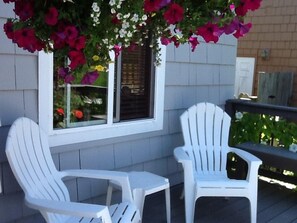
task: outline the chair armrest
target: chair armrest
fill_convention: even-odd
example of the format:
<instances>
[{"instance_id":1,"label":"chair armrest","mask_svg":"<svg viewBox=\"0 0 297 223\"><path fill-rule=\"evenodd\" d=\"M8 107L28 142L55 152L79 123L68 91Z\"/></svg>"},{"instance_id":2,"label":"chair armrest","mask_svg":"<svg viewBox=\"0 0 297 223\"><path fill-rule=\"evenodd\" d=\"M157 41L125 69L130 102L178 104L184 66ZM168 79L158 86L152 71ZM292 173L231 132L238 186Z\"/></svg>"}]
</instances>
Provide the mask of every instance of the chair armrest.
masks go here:
<instances>
[{"instance_id":1,"label":"chair armrest","mask_svg":"<svg viewBox=\"0 0 297 223\"><path fill-rule=\"evenodd\" d=\"M26 204L30 207L38 210L42 212L50 212L52 213L80 217L97 218L110 219L110 216L109 211L107 206L98 205L81 203L73 202L59 201L42 199L38 199L26 196L25 199Z\"/></svg>"},{"instance_id":2,"label":"chair armrest","mask_svg":"<svg viewBox=\"0 0 297 223\"><path fill-rule=\"evenodd\" d=\"M252 163L253 163L259 166L262 164L262 161L257 157L250 153L243 150L232 147L230 147L230 151L233 152L239 156L243 159L250 165Z\"/></svg>"},{"instance_id":3,"label":"chair armrest","mask_svg":"<svg viewBox=\"0 0 297 223\"><path fill-rule=\"evenodd\" d=\"M177 161L178 162L182 164L184 169L184 177L190 179L192 181L194 181L194 173L192 160L186 152L184 148L185 147L176 147L174 150L174 156Z\"/></svg>"},{"instance_id":4,"label":"chair armrest","mask_svg":"<svg viewBox=\"0 0 297 223\"><path fill-rule=\"evenodd\" d=\"M252 154L243 150L232 147L229 147L230 151L230 152L234 152L236 154L240 157L247 162L248 166L247 180L251 182L251 181L255 181L257 177L258 173L259 166L262 164L262 161L258 158Z\"/></svg>"},{"instance_id":5,"label":"chair armrest","mask_svg":"<svg viewBox=\"0 0 297 223\"><path fill-rule=\"evenodd\" d=\"M78 177L95 179L112 180L117 182L121 187L123 192L122 195L122 202L127 201L127 202L131 202L133 201L132 196L128 175L126 172L115 171L101 170L94 170L82 169L84 170L79 169L75 169L73 170L69 170L61 171L60 174L62 175L62 179L64 177Z\"/></svg>"}]
</instances>

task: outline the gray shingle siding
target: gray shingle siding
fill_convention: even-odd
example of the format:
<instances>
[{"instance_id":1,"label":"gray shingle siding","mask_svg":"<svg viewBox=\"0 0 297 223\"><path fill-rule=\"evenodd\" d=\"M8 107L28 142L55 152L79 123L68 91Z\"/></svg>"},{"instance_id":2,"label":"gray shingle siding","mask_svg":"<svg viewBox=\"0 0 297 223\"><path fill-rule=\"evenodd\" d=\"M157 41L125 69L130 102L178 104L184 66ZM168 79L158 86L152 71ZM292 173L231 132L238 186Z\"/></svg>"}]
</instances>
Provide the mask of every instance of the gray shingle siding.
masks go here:
<instances>
[{"instance_id":1,"label":"gray shingle siding","mask_svg":"<svg viewBox=\"0 0 297 223\"><path fill-rule=\"evenodd\" d=\"M223 37L218 45L201 43L197 48L196 52L192 53L188 44L176 49L172 46L167 47L165 93L164 126L163 130L149 133L83 143L52 148L54 162L58 169L80 168L118 170L128 171L133 170L145 170L168 177L172 185L180 183L182 179L181 170L173 157L173 149L183 143L180 131L179 116L187 108L193 104L203 101L209 101L220 105L224 104L226 99L233 97L233 90L235 70L236 42L233 38ZM0 33L0 115L2 126L0 130L0 181L3 193L0 197L0 222L33 222L40 221L40 215L33 216L36 212L26 207L23 203L23 194L13 176L6 159L4 151L7 134L9 127L15 119L21 116L26 116L36 121L38 120L38 59L37 54L30 54L14 46L5 36L1 28ZM72 200L85 200L105 193L106 184L99 185L92 180L78 179L71 179L66 181ZM11 12L12 4L5 4L0 0L0 24L2 28L6 17L12 16Z\"/></svg>"}]
</instances>

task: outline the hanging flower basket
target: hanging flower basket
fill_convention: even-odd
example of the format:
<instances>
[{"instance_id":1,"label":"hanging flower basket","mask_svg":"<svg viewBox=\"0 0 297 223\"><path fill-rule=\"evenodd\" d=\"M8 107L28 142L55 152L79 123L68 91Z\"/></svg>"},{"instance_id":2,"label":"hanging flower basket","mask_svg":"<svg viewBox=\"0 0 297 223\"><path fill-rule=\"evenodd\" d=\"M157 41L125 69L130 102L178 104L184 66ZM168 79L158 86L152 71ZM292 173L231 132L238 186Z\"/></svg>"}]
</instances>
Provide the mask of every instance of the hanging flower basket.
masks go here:
<instances>
[{"instance_id":1,"label":"hanging flower basket","mask_svg":"<svg viewBox=\"0 0 297 223\"><path fill-rule=\"evenodd\" d=\"M110 61L109 52L114 51L116 58L124 47L133 50L134 46L143 44L147 38L151 39L151 45L156 55L156 63L160 62L158 41L161 40L161 44L166 45L173 43L177 48L180 44L189 43L193 52L199 43L198 36L202 37L207 42L217 42L222 34L233 34L237 39L249 31L251 24L244 24L243 19L247 12L259 8L261 0L140 0L46 0L42 1L32 0L2 0L6 3L14 3L17 18L9 19L4 26L4 30L8 38L22 48L30 52L41 51L54 52L56 58L69 59L60 72L65 76L65 82L71 82L78 73L83 73L82 82L91 84L99 76L99 71L94 67L104 66Z\"/></svg>"}]
</instances>

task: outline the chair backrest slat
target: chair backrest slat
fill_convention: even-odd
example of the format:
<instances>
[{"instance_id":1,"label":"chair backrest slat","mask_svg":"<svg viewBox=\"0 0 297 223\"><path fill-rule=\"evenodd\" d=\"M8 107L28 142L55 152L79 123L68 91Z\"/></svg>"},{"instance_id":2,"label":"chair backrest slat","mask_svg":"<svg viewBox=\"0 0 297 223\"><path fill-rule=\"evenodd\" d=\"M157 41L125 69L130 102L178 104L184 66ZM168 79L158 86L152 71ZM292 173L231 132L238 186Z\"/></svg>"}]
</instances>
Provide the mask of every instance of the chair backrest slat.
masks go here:
<instances>
[{"instance_id":1,"label":"chair backrest slat","mask_svg":"<svg viewBox=\"0 0 297 223\"><path fill-rule=\"evenodd\" d=\"M14 174L18 182L27 196L34 198L55 200L64 201L69 201L70 199L68 191L59 174L53 162L46 136L36 123L27 118L19 118L12 125L8 134L6 146L6 152L9 163ZM64 216L46 213L42 213L47 220L51 222L62 222L61 220L65 218Z\"/></svg>"},{"instance_id":2,"label":"chair backrest slat","mask_svg":"<svg viewBox=\"0 0 297 223\"><path fill-rule=\"evenodd\" d=\"M207 103L200 103L191 107L181 115L181 123L185 146L186 151L194 162L194 167L197 172L206 173L221 174L222 172L226 173L226 158L228 151L228 142L230 123L230 117L219 107L213 104Z\"/></svg>"}]
</instances>

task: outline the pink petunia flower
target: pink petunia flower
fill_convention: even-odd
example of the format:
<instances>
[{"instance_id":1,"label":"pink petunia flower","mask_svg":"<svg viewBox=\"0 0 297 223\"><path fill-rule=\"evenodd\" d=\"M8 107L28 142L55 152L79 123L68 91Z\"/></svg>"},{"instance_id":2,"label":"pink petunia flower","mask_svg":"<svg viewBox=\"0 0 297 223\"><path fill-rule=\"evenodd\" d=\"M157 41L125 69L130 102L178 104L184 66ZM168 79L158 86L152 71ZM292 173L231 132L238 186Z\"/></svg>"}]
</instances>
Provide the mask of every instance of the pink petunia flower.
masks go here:
<instances>
[{"instance_id":1,"label":"pink petunia flower","mask_svg":"<svg viewBox=\"0 0 297 223\"><path fill-rule=\"evenodd\" d=\"M196 48L199 43L197 37L193 37L191 36L188 41L189 41L190 45L191 43L192 52L194 52Z\"/></svg>"},{"instance_id":2,"label":"pink petunia flower","mask_svg":"<svg viewBox=\"0 0 297 223\"><path fill-rule=\"evenodd\" d=\"M247 4L247 7L248 9L253 11L259 8L261 4L261 1L263 0L246 0Z\"/></svg>"},{"instance_id":3,"label":"pink petunia flower","mask_svg":"<svg viewBox=\"0 0 297 223\"><path fill-rule=\"evenodd\" d=\"M58 10L54 7L50 7L48 12L45 16L45 23L51 26L53 26L57 24L58 20L58 14L59 16Z\"/></svg>"},{"instance_id":4,"label":"pink petunia flower","mask_svg":"<svg viewBox=\"0 0 297 223\"><path fill-rule=\"evenodd\" d=\"M3 26L4 31L6 35L9 39L13 39L14 38L13 23L11 21L7 21Z\"/></svg>"},{"instance_id":5,"label":"pink petunia flower","mask_svg":"<svg viewBox=\"0 0 297 223\"><path fill-rule=\"evenodd\" d=\"M75 48L77 50L81 50L85 48L86 41L86 37L85 36L81 36L71 41L69 41L69 45L73 48Z\"/></svg>"},{"instance_id":6,"label":"pink petunia flower","mask_svg":"<svg viewBox=\"0 0 297 223\"><path fill-rule=\"evenodd\" d=\"M122 49L123 48L119 45L115 45L113 48L113 49L115 53L115 58L117 58L119 56Z\"/></svg>"},{"instance_id":7,"label":"pink petunia flower","mask_svg":"<svg viewBox=\"0 0 297 223\"><path fill-rule=\"evenodd\" d=\"M223 31L221 30L220 29L217 24L214 24L209 22L205 25L197 29L196 34L202 36L207 43L211 41L214 41L212 42L217 43L219 39L219 38Z\"/></svg>"},{"instance_id":8,"label":"pink petunia flower","mask_svg":"<svg viewBox=\"0 0 297 223\"><path fill-rule=\"evenodd\" d=\"M14 10L17 16L18 15L20 18L20 20L25 21L28 19L32 18L34 14L33 6L33 2L29 0L30 1L15 1L15 8Z\"/></svg>"},{"instance_id":9,"label":"pink petunia flower","mask_svg":"<svg viewBox=\"0 0 297 223\"><path fill-rule=\"evenodd\" d=\"M51 34L50 38L53 42L53 45L54 49L60 49L64 47L66 43L65 41L66 40L60 37L61 35L58 34L60 33L54 33L52 34Z\"/></svg>"},{"instance_id":10,"label":"pink petunia flower","mask_svg":"<svg viewBox=\"0 0 297 223\"><path fill-rule=\"evenodd\" d=\"M78 37L78 31L76 27L72 25L68 25L70 26L66 26L66 27L63 34L66 36L66 41L68 44L73 41Z\"/></svg>"},{"instance_id":11,"label":"pink petunia flower","mask_svg":"<svg viewBox=\"0 0 297 223\"><path fill-rule=\"evenodd\" d=\"M44 43L42 42L38 39L37 38L35 34L35 30L31 28L22 28L24 29L19 29L14 32L13 41L13 42L17 43L18 47L22 48L29 51L29 52L33 53L33 52L42 50L44 47Z\"/></svg>"},{"instance_id":12,"label":"pink petunia flower","mask_svg":"<svg viewBox=\"0 0 297 223\"><path fill-rule=\"evenodd\" d=\"M247 0L241 0L239 6L235 8L235 11L238 16L245 16L248 10L248 7Z\"/></svg>"},{"instance_id":13,"label":"pink petunia flower","mask_svg":"<svg viewBox=\"0 0 297 223\"><path fill-rule=\"evenodd\" d=\"M160 39L162 45L165 45L166 46L172 42L172 40L168 38L164 37L161 37L161 41Z\"/></svg>"},{"instance_id":14,"label":"pink petunia flower","mask_svg":"<svg viewBox=\"0 0 297 223\"><path fill-rule=\"evenodd\" d=\"M167 11L166 10L163 16L164 16L164 18L168 24L175 24L183 20L184 16L184 9L179 4L173 3L173 5L172 3Z\"/></svg>"},{"instance_id":15,"label":"pink petunia flower","mask_svg":"<svg viewBox=\"0 0 297 223\"><path fill-rule=\"evenodd\" d=\"M171 38L171 39L173 42L176 48L178 48L180 44L180 43L176 37L174 36L172 37Z\"/></svg>"},{"instance_id":16,"label":"pink petunia flower","mask_svg":"<svg viewBox=\"0 0 297 223\"><path fill-rule=\"evenodd\" d=\"M68 54L70 61L71 61L69 66L72 70L76 68L81 65L84 65L86 63L86 59L84 53L81 51L80 51L73 50L68 53Z\"/></svg>"},{"instance_id":17,"label":"pink petunia flower","mask_svg":"<svg viewBox=\"0 0 297 223\"><path fill-rule=\"evenodd\" d=\"M144 11L147 13L158 11L161 7L161 4L163 4L163 1L161 0L145 0L144 3Z\"/></svg>"},{"instance_id":18,"label":"pink petunia flower","mask_svg":"<svg viewBox=\"0 0 297 223\"><path fill-rule=\"evenodd\" d=\"M235 9L235 5L233 4L232 3L229 7L231 11L234 11Z\"/></svg>"},{"instance_id":19,"label":"pink petunia flower","mask_svg":"<svg viewBox=\"0 0 297 223\"><path fill-rule=\"evenodd\" d=\"M248 11L251 10L253 11L259 8L261 4L261 1L263 0L241 0L239 6L235 8L235 11L238 16L245 16Z\"/></svg>"}]
</instances>

